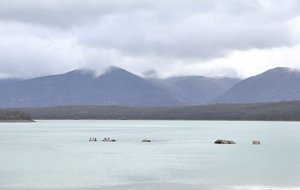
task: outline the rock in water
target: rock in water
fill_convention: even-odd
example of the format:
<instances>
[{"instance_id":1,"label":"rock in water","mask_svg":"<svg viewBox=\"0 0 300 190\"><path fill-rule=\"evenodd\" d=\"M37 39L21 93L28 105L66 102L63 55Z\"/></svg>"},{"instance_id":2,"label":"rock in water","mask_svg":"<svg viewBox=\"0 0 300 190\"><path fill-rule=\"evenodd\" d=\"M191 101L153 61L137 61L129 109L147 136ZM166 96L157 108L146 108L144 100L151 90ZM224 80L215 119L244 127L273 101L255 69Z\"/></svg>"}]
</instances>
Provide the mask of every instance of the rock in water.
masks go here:
<instances>
[{"instance_id":1,"label":"rock in water","mask_svg":"<svg viewBox=\"0 0 300 190\"><path fill-rule=\"evenodd\" d=\"M254 140L253 143L253 145L260 145L262 143L258 140Z\"/></svg>"},{"instance_id":2,"label":"rock in water","mask_svg":"<svg viewBox=\"0 0 300 190\"><path fill-rule=\"evenodd\" d=\"M234 141L230 140L217 140L213 143L218 144L236 144Z\"/></svg>"},{"instance_id":3,"label":"rock in water","mask_svg":"<svg viewBox=\"0 0 300 190\"><path fill-rule=\"evenodd\" d=\"M114 139L109 138L105 138L101 141L106 142L116 142L116 140Z\"/></svg>"}]
</instances>

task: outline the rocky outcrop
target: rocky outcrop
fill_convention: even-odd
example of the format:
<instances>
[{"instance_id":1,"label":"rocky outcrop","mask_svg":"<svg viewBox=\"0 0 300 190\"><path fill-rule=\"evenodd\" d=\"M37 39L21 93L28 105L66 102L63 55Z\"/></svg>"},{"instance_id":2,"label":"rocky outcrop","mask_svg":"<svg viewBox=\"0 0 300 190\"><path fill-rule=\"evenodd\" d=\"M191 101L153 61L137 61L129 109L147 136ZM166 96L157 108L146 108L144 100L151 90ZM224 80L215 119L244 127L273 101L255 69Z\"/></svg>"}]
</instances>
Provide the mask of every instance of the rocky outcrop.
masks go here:
<instances>
[{"instance_id":1,"label":"rocky outcrop","mask_svg":"<svg viewBox=\"0 0 300 190\"><path fill-rule=\"evenodd\" d=\"M89 142L97 142L97 138L95 137L91 138L93 137L90 137Z\"/></svg>"},{"instance_id":2,"label":"rocky outcrop","mask_svg":"<svg viewBox=\"0 0 300 190\"><path fill-rule=\"evenodd\" d=\"M101 141L106 142L116 142L116 140L114 139L109 138L105 138Z\"/></svg>"},{"instance_id":3,"label":"rocky outcrop","mask_svg":"<svg viewBox=\"0 0 300 190\"><path fill-rule=\"evenodd\" d=\"M262 143L258 140L254 140L253 143L253 145L260 145Z\"/></svg>"},{"instance_id":4,"label":"rocky outcrop","mask_svg":"<svg viewBox=\"0 0 300 190\"><path fill-rule=\"evenodd\" d=\"M216 144L236 144L234 141L230 140L217 140L213 143Z\"/></svg>"}]
</instances>

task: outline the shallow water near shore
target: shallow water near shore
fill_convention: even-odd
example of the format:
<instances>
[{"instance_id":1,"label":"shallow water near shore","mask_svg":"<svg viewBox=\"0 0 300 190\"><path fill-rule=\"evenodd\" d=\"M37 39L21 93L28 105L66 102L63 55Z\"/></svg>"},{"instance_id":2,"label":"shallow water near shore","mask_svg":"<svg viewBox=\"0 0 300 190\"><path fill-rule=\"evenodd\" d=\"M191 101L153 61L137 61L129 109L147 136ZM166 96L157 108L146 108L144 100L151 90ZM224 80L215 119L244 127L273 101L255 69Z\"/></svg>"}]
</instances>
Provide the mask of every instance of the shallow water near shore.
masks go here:
<instances>
[{"instance_id":1,"label":"shallow water near shore","mask_svg":"<svg viewBox=\"0 0 300 190\"><path fill-rule=\"evenodd\" d=\"M298 189L300 185L300 122L265 122L243 121L98 121L82 120L84 121L39 121L32 123L0 123L0 189L113 189L182 189L244 189ZM238 144L232 145L216 145L212 143L218 139L228 139L233 140ZM118 142L89 142L89 137L96 137L100 140L105 137L115 138ZM262 145L252 145L252 140L261 140ZM152 143L142 143L141 139L151 139Z\"/></svg>"}]
</instances>

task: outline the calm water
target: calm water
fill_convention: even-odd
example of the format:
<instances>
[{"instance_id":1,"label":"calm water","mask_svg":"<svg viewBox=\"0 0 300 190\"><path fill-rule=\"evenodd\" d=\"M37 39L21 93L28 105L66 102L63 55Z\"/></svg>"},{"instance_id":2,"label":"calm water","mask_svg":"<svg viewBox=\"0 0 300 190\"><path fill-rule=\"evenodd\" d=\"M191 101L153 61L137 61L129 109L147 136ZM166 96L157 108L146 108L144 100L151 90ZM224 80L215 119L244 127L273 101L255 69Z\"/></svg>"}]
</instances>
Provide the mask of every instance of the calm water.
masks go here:
<instances>
[{"instance_id":1,"label":"calm water","mask_svg":"<svg viewBox=\"0 0 300 190\"><path fill-rule=\"evenodd\" d=\"M34 123L0 123L0 189L78 189L99 188L137 184L185 184L209 186L225 186L230 187L234 186L253 187L300 187L300 122L248 122L212 121L39 121ZM114 143L88 142L89 137L95 137L99 139L110 137L119 140ZM235 145L213 145L214 140L221 139L232 139L238 143ZM263 144L256 146L251 144L254 139L260 139ZM154 140L150 143L140 143L143 138Z\"/></svg>"}]
</instances>

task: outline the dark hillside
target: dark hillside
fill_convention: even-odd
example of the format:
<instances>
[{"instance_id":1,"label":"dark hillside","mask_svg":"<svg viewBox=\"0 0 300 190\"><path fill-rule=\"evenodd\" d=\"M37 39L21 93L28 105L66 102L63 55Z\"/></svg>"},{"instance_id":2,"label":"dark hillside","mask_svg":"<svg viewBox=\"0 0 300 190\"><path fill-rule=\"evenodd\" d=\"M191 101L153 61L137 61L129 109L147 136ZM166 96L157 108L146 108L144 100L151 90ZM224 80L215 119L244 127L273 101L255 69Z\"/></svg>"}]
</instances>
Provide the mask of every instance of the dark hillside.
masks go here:
<instances>
[{"instance_id":1,"label":"dark hillside","mask_svg":"<svg viewBox=\"0 0 300 190\"><path fill-rule=\"evenodd\" d=\"M21 111L7 110L0 110L0 122L3 121L32 121L31 116L26 113Z\"/></svg>"},{"instance_id":2,"label":"dark hillside","mask_svg":"<svg viewBox=\"0 0 300 190\"><path fill-rule=\"evenodd\" d=\"M21 109L31 115L35 119L111 119L148 120L253 120L296 121L300 121L300 101L295 101L293 102L265 103L257 104L221 104L201 106L183 107L130 107L108 106L68 106L62 107L40 108L27 108Z\"/></svg>"}]
</instances>

